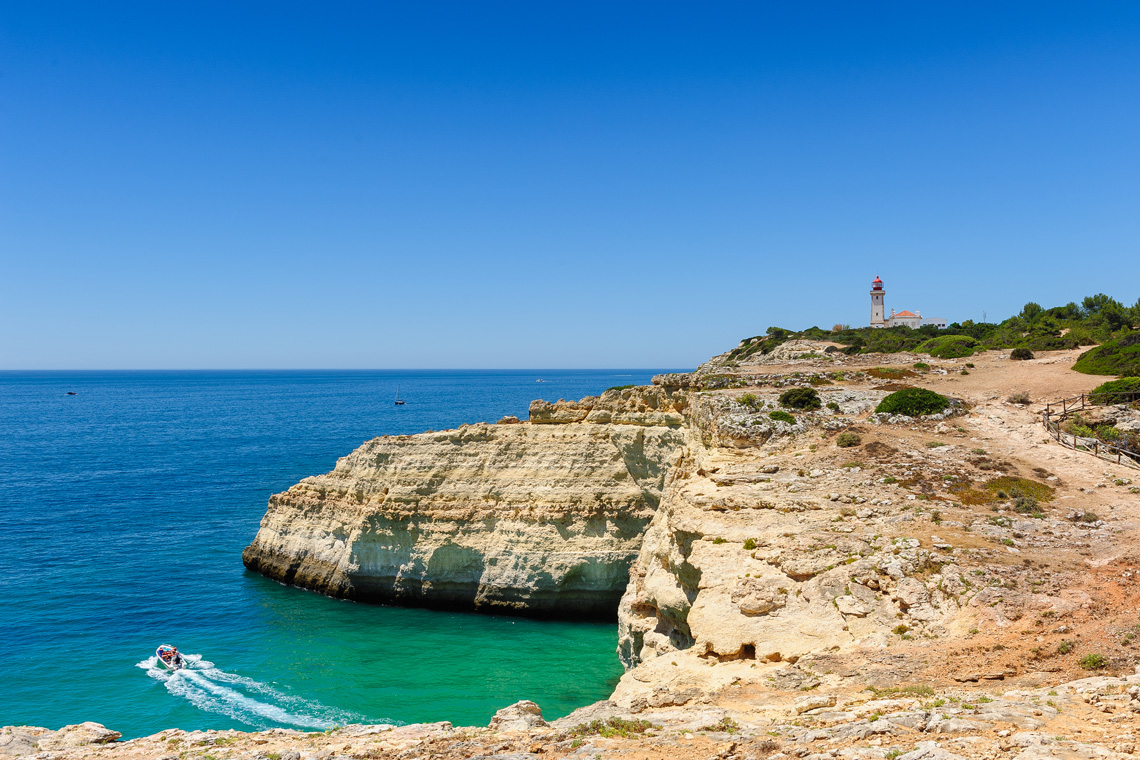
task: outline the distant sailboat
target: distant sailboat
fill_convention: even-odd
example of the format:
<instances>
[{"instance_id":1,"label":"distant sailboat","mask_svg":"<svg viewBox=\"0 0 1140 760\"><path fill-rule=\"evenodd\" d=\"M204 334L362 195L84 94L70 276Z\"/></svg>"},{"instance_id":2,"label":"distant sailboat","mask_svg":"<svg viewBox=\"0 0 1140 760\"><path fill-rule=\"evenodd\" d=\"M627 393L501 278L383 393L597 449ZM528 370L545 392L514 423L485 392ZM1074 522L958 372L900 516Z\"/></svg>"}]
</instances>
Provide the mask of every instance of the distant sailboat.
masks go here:
<instances>
[{"instance_id":1,"label":"distant sailboat","mask_svg":"<svg viewBox=\"0 0 1140 760\"><path fill-rule=\"evenodd\" d=\"M399 385L397 388L394 404L397 405L405 405L406 403L404 400L400 399L399 392Z\"/></svg>"}]
</instances>

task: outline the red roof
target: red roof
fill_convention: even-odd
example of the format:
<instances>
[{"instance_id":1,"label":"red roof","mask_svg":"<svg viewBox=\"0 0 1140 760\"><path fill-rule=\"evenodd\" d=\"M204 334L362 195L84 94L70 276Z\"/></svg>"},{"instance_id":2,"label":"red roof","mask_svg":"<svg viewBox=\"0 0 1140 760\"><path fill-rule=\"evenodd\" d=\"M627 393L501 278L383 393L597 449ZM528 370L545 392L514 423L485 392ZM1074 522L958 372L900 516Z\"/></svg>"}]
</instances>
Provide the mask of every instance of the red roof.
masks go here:
<instances>
[{"instance_id":1,"label":"red roof","mask_svg":"<svg viewBox=\"0 0 1140 760\"><path fill-rule=\"evenodd\" d=\"M891 315L894 317L905 317L916 318L920 316L909 311L903 310L905 311L898 312Z\"/></svg>"},{"instance_id":2,"label":"red roof","mask_svg":"<svg viewBox=\"0 0 1140 760\"><path fill-rule=\"evenodd\" d=\"M876 276L876 279L872 282L881 284L882 282L882 280L878 277L880 276Z\"/></svg>"}]
</instances>

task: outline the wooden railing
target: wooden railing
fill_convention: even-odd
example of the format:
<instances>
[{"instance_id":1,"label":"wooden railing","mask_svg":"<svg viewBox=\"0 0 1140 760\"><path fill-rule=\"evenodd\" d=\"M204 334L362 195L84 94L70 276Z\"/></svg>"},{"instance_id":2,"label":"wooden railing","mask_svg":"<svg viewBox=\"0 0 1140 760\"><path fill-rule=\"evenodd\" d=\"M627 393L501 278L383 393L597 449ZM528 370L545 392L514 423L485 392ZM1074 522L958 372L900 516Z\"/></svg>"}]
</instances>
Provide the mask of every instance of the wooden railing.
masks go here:
<instances>
[{"instance_id":1,"label":"wooden railing","mask_svg":"<svg viewBox=\"0 0 1140 760\"><path fill-rule=\"evenodd\" d=\"M1099 458L1127 466L1140 468L1140 453L1091 437L1079 436L1062 430L1062 424L1067 417L1090 406L1100 406L1135 403L1140 401L1140 392L1103 392L1099 393L1083 394L1047 404L1042 413L1042 422L1047 432L1060 443L1071 448L1088 452Z\"/></svg>"}]
</instances>

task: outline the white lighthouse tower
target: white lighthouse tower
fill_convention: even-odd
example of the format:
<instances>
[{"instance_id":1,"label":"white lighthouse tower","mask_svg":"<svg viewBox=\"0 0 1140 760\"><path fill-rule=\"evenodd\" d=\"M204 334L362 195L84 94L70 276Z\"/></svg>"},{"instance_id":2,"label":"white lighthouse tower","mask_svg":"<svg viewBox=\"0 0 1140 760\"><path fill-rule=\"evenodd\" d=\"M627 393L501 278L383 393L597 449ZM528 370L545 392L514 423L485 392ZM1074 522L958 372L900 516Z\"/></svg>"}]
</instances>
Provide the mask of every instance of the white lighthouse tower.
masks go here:
<instances>
[{"instance_id":1,"label":"white lighthouse tower","mask_svg":"<svg viewBox=\"0 0 1140 760\"><path fill-rule=\"evenodd\" d=\"M872 284L872 288L870 292L871 298L871 311L870 326L881 328L886 326L884 308L885 310L884 302L885 292L882 281L877 275Z\"/></svg>"}]
</instances>

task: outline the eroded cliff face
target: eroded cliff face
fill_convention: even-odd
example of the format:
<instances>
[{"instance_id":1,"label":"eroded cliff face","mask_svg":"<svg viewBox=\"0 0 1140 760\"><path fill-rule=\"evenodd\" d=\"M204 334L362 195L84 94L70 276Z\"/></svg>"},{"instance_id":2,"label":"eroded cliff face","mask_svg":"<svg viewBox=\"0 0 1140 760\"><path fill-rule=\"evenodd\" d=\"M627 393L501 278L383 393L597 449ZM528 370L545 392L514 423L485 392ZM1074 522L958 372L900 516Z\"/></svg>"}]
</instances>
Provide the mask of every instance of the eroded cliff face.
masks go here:
<instances>
[{"instance_id":1,"label":"eroded cliff face","mask_svg":"<svg viewBox=\"0 0 1140 760\"><path fill-rule=\"evenodd\" d=\"M614 390L579 402L533 403L530 423L463 426L457 430L373 439L339 460L333 472L306 479L271 499L257 536L242 556L247 567L275 579L337 597L366 601L539 616L613 618L644 532L659 502L667 470L680 458L688 436L683 426L686 395L659 388Z\"/></svg>"},{"instance_id":2,"label":"eroded cliff face","mask_svg":"<svg viewBox=\"0 0 1140 760\"><path fill-rule=\"evenodd\" d=\"M1102 518L1135 518L1115 497L1135 494L1130 477L1091 474L1107 466L1043 440L1037 417L988 389L1004 358L972 356L975 367L965 376L953 361L927 363L928 371L880 367L883 357L810 360L816 363L655 377L656 387L612 391L577 402L533 403L529 424L464 427L460 430L368 442L327 475L309 479L274 499L246 563L281 580L349 598L543 615L611 617L617 608L620 658L627 668L612 700L632 713L709 698L772 667L799 689L811 664L879 682L900 677L899 647L921 653L908 678L944 678L943 666L924 651L992 635L1000 653L1014 648L1006 635L1021 618L1080 620L1104 589L1074 569L1090 555L1112 562L1115 538ZM954 397L949 415L913 419L872 413L898 375ZM797 385L817 388L819 408L787 411L777 400L784 389ZM1064 367L1049 360L1018 369L1017 381L1062 382ZM1024 670L1022 663L993 656L986 677ZM964 642L961 667L980 668ZM839 446L839 431L857 434L854 447ZM1039 501L1028 506L1011 500L1031 491ZM1040 645L1021 652L1022 659L1042 657Z\"/></svg>"},{"instance_id":3,"label":"eroded cliff face","mask_svg":"<svg viewBox=\"0 0 1140 760\"><path fill-rule=\"evenodd\" d=\"M1001 356L974 357L969 374L946 362L923 373L893 369L953 397L949 414L918 418L873 414L877 402L899 386L881 383L882 368L805 373L799 366L775 372L663 377L673 387L690 387L689 446L667 478L660 506L648 529L619 610L619 655L627 670L611 700L635 713L731 696L736 685L755 682L760 689L813 689L825 673L886 689L905 681L998 681L1074 667L1075 636L1101 637L1095 646L1107 651L1117 645L1097 631L1119 596L1115 576L1131 572L1132 556L1121 538L1135 530L1136 489L1129 472L1055 445L1042 435L1038 416L978 381L971 388L960 378L1003 369ZM791 383L817 387L820 408L792 413L792 421L772 420L781 390ZM1059 369L1043 360L1016 379L1036 373L1064 379ZM855 433L854 445L840 446L838 431ZM1125 646L1114 650L1129 667L1135 660Z\"/></svg>"}]
</instances>

